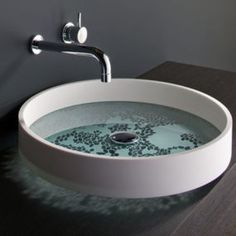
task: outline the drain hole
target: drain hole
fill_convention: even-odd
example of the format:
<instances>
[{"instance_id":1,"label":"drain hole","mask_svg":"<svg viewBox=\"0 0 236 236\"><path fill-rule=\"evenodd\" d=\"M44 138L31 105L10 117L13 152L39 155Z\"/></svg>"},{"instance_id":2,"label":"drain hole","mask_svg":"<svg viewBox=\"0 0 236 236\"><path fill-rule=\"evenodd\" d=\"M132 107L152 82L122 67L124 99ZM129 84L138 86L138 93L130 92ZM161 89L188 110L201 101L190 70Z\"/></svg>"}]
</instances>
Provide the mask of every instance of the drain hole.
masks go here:
<instances>
[{"instance_id":1,"label":"drain hole","mask_svg":"<svg viewBox=\"0 0 236 236\"><path fill-rule=\"evenodd\" d=\"M120 144L131 144L135 143L139 140L139 136L137 134L128 132L115 132L110 135L110 140L115 143Z\"/></svg>"}]
</instances>

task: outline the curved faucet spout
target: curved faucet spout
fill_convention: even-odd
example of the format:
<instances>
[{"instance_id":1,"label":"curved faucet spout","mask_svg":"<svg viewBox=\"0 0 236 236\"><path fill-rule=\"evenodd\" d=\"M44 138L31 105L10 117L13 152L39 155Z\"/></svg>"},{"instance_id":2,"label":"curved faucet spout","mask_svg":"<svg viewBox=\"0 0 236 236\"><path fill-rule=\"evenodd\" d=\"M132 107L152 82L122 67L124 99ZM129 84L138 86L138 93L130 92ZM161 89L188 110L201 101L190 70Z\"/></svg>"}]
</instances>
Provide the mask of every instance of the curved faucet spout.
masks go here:
<instances>
[{"instance_id":1,"label":"curved faucet spout","mask_svg":"<svg viewBox=\"0 0 236 236\"><path fill-rule=\"evenodd\" d=\"M85 46L74 44L57 43L44 41L42 37L38 35L33 38L33 39L31 43L31 49L34 54L39 54L42 50L49 51L59 52L69 54L81 56L89 56L94 58L98 60L101 66L101 81L104 82L111 82L111 66L109 58L103 51L95 47Z\"/></svg>"}]
</instances>

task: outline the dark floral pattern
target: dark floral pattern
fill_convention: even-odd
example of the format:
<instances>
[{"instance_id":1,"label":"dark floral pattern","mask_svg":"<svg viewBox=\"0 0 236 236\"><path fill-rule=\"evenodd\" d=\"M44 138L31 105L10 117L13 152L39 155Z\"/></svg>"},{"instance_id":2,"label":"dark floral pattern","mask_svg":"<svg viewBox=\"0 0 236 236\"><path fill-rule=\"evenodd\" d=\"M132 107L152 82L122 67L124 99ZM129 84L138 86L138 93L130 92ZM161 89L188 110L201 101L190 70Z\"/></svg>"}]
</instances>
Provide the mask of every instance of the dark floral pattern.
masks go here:
<instances>
[{"instance_id":1,"label":"dark floral pattern","mask_svg":"<svg viewBox=\"0 0 236 236\"><path fill-rule=\"evenodd\" d=\"M149 138L157 132L154 131L155 125L151 124L147 124L140 122L133 125L129 124L100 124L96 125L96 130L91 131L91 130L86 131L86 127L83 127L82 131L80 127L65 131L64 130L63 134L53 135L46 139L55 144L69 149L87 153L94 153L99 155L116 156L120 156L120 151L126 149L128 156L133 157L144 157L165 155L170 154L176 152L188 150L195 148L203 144L201 140L193 134L189 134L185 133L180 135L179 139L182 141L187 141L190 145L183 145L171 146L167 148L163 148L156 145L150 142ZM110 134L119 131L130 131L134 132L139 136L139 140L137 143L125 145L113 143L109 138ZM106 127L110 133L105 133L98 129ZM97 146L101 147L98 151L94 148ZM171 125L169 122L165 125ZM164 125L162 121L162 126Z\"/></svg>"}]
</instances>

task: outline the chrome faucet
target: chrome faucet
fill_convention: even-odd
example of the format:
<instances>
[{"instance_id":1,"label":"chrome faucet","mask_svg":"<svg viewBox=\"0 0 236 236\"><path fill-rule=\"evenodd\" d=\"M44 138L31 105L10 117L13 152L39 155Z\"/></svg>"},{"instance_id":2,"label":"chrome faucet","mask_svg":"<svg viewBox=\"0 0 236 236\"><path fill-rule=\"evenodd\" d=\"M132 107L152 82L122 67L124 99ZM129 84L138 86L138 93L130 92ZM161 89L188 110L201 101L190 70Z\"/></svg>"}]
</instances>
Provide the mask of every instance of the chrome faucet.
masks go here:
<instances>
[{"instance_id":1,"label":"chrome faucet","mask_svg":"<svg viewBox=\"0 0 236 236\"><path fill-rule=\"evenodd\" d=\"M104 82L110 82L111 80L111 66L109 58L104 52L97 48L76 44L57 43L53 42L44 41L43 37L41 35L37 35L32 38L30 48L31 46L31 51L36 55L40 54L43 50L47 51L51 51L64 53L69 54L80 56L87 56L92 57L98 60L101 66L101 81Z\"/></svg>"}]
</instances>

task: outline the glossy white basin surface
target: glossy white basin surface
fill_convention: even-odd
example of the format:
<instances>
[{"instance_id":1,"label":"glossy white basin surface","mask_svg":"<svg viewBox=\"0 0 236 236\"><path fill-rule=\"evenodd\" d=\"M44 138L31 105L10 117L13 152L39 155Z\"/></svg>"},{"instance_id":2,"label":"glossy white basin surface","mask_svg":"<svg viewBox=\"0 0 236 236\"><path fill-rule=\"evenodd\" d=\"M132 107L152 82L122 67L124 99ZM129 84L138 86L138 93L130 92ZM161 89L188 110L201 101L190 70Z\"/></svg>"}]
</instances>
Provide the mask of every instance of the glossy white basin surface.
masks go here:
<instances>
[{"instance_id":1,"label":"glossy white basin surface","mask_svg":"<svg viewBox=\"0 0 236 236\"><path fill-rule=\"evenodd\" d=\"M168 83L127 78L125 79L113 79L111 83L102 83L98 80L69 83L48 89L34 96L24 103L19 113L19 151L26 164L42 177L56 184L86 193L111 197L128 198L145 198L172 195L195 189L208 183L222 174L230 163L232 142L232 118L230 113L224 105L215 99L201 92L185 87ZM181 152L159 156L138 156L134 158L126 156L108 156L68 149L49 142L44 137L54 134L56 125L52 123L44 128L41 136L30 127L44 116L61 109L82 104L105 102L113 102L111 101L156 104L185 111L206 120L219 130L219 134L215 138L204 144L191 150L185 150ZM63 122L62 130L72 128L70 118Z\"/></svg>"}]
</instances>

